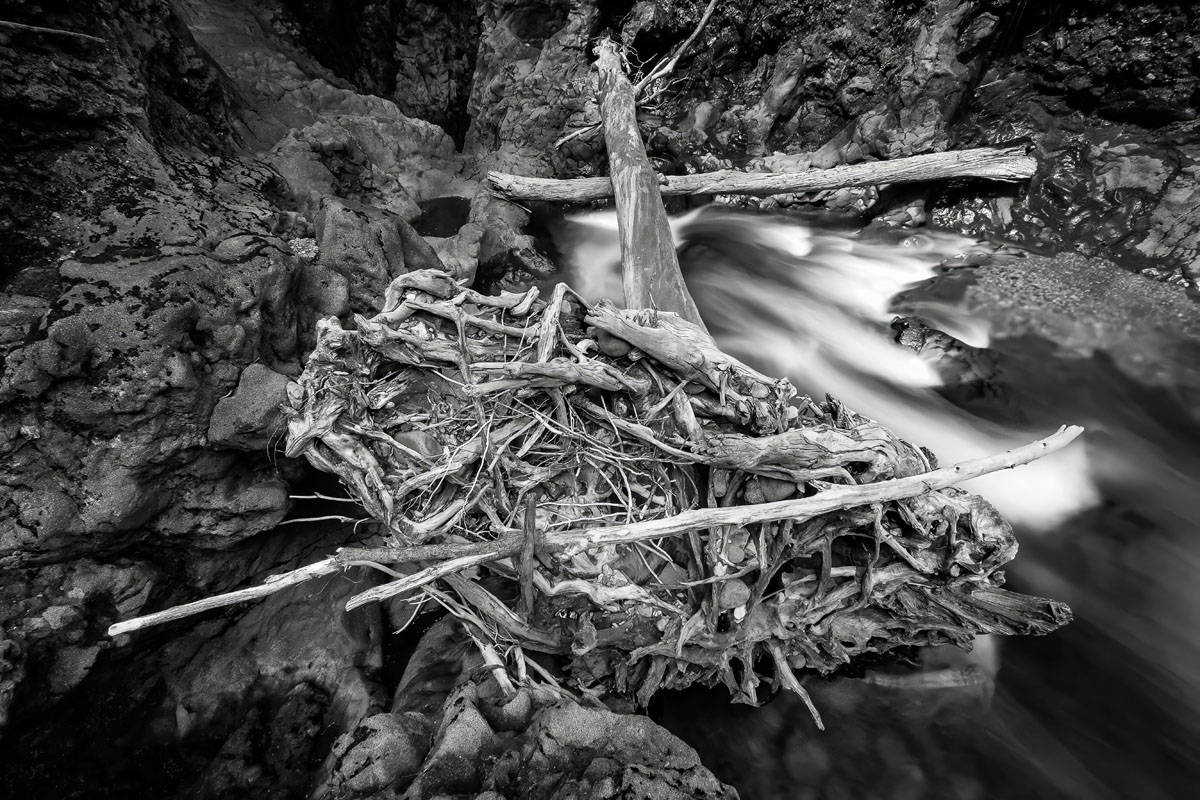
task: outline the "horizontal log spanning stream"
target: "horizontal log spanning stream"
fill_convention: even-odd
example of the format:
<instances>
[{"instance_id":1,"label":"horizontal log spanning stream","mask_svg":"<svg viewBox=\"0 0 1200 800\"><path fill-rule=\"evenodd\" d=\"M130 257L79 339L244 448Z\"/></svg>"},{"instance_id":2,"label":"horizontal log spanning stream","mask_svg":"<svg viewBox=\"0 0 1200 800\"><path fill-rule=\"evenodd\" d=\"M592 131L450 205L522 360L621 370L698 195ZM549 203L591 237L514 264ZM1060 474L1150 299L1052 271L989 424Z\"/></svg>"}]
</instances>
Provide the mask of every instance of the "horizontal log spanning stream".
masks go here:
<instances>
[{"instance_id":1,"label":"horizontal log spanning stream","mask_svg":"<svg viewBox=\"0 0 1200 800\"><path fill-rule=\"evenodd\" d=\"M908 183L969 177L1013 182L1031 178L1038 163L1020 147L1007 148L982 148L934 153L894 159L793 172L750 172L735 170L661 177L660 192L665 196L716 194L766 195L807 192L890 183ZM528 177L499 172L489 172L487 180L494 191L507 199L521 201L584 202L609 198L615 195L610 177L562 179Z\"/></svg>"}]
</instances>

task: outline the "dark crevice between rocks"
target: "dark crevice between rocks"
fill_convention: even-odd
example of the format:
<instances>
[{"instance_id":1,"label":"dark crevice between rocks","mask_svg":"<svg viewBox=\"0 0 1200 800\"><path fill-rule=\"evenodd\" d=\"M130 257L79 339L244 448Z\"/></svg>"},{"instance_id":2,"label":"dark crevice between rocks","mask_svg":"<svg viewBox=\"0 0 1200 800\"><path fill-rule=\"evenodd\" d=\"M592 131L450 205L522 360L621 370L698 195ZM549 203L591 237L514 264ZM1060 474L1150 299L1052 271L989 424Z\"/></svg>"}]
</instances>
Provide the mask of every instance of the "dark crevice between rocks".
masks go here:
<instances>
[{"instance_id":1,"label":"dark crevice between rocks","mask_svg":"<svg viewBox=\"0 0 1200 800\"><path fill-rule=\"evenodd\" d=\"M83 798L172 797L184 783L196 777L203 765L190 763L169 731L155 731L155 722L166 696L166 686L157 671L156 650L168 634L141 638L127 649L102 651L87 678L49 711L34 716L20 715L13 720L0 743L0 796L17 797Z\"/></svg>"},{"instance_id":2,"label":"dark crevice between rocks","mask_svg":"<svg viewBox=\"0 0 1200 800\"><path fill-rule=\"evenodd\" d=\"M523 291L532 285L538 285L548 293L558 279L558 271L546 274L535 274L528 269L528 263L512 252L505 252L486 262L480 263L475 279L474 288L482 292ZM552 264L561 265L563 253L558 250L553 232L555 227L572 208L557 204L533 202L527 204L531 216L523 232L532 238L537 255Z\"/></svg>"},{"instance_id":3,"label":"dark crevice between rocks","mask_svg":"<svg viewBox=\"0 0 1200 800\"><path fill-rule=\"evenodd\" d=\"M85 679L47 708L44 680L32 679L22 685L0 744L0 797L55 798L59 800L102 800L131 797L170 798L260 797L281 800L306 797L316 770L338 733L329 718L330 698L324 690L289 674L261 674L247 689L234 691L206 710L203 723L194 727L178 719L181 701L170 696L169 685L209 643L227 636L255 603L235 605L134 634L116 647L102 630L119 616L108 597L88 603L85 642L101 642L100 652ZM266 575L318 559L350 537L343 527L328 522L283 526L220 551L134 545L121 557L148 560L161 571L144 609L155 610L257 582ZM387 638L384 645L396 644L394 662L383 662L397 680L414 644L407 638ZM34 677L48 673L53 652L30 651L25 668ZM302 514L346 513L346 504L317 501ZM298 492L340 493L323 479L306 484ZM412 628L414 637L429 624L424 618ZM229 655L236 670L237 647ZM197 575L209 576L197 586Z\"/></svg>"},{"instance_id":4,"label":"dark crevice between rocks","mask_svg":"<svg viewBox=\"0 0 1200 800\"><path fill-rule=\"evenodd\" d=\"M481 26L479 4L473 2L445 3L428 0L353 0L339 3L328 0L285 0L284 18L276 21L276 30L292 33L292 38L321 64L358 91L393 100L404 114L439 125L461 150L471 121L468 110ZM519 9L513 12L517 19L539 20L544 16L539 8L525 13Z\"/></svg>"},{"instance_id":5,"label":"dark crevice between rocks","mask_svg":"<svg viewBox=\"0 0 1200 800\"><path fill-rule=\"evenodd\" d=\"M411 223L418 235L434 237L451 237L469 220L471 200L460 196L443 196L419 202L422 214Z\"/></svg>"}]
</instances>

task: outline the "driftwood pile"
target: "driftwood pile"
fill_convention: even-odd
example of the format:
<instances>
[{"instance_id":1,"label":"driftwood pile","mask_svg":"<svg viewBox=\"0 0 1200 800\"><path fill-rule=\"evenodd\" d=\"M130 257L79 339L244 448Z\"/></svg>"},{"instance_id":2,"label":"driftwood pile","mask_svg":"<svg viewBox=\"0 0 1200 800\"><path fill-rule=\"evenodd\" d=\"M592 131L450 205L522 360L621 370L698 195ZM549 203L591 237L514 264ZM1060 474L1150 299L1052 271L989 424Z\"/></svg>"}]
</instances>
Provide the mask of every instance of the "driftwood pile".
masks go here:
<instances>
[{"instance_id":1,"label":"driftwood pile","mask_svg":"<svg viewBox=\"0 0 1200 800\"><path fill-rule=\"evenodd\" d=\"M979 633L1044 633L1069 619L1065 606L1003 590L1001 569L1017 551L1011 530L982 499L943 483L927 453L831 400L818 404L720 352L705 332L672 314L585 304L561 284L545 304L531 291L489 298L461 288L442 272L422 271L395 280L382 313L345 330L329 319L294 395L287 450L336 475L388 534L389 547L339 552L338 562L395 568L442 547L441 557L420 559L420 570L359 594L348 607L392 597L439 601L460 618L493 663L505 663L512 646L564 656L565 671L581 690L634 695L643 705L658 688L723 682L739 701L756 702L762 665L771 663L774 685L800 690L792 669L832 672L856 657L909 645L968 642ZM902 500L877 490L909 478Z\"/></svg>"},{"instance_id":2,"label":"driftwood pile","mask_svg":"<svg viewBox=\"0 0 1200 800\"><path fill-rule=\"evenodd\" d=\"M723 354L702 329L670 313L587 305L561 284L545 303L536 291L487 297L461 287L444 273L428 270L402 275L390 286L383 312L345 329L333 317L320 323L317 348L292 392L287 450L336 475L387 536L386 547L343 549L334 556L262 586L117 626L114 633L278 590L295 582L355 566L373 566L395 579L353 597L348 608L395 597L414 603L433 600L461 619L489 662L521 674L566 675L579 692L631 695L644 705L659 688L723 682L739 701L756 703L761 679L806 695L792 670L835 671L856 657L908 645L967 644L978 634L1046 633L1070 619L1064 605L1004 590L1002 568L1017 551L1011 530L983 500L950 485L976 475L1028 461L1071 441L1077 428L1009 454L938 470L928 454L830 399L819 403ZM527 650L560 656L557 670L525 657Z\"/></svg>"},{"instance_id":3,"label":"driftwood pile","mask_svg":"<svg viewBox=\"0 0 1200 800\"><path fill-rule=\"evenodd\" d=\"M975 635L1046 633L1070 620L1065 605L1004 590L1002 568L1017 552L1011 529L987 503L953 484L1038 458L1070 443L1082 430L1074 427L1010 452L941 469L927 452L830 399L820 403L722 353L705 330L680 273L659 187L636 126L635 94L615 45L606 39L597 46L599 100L611 174L602 190L613 192L620 226L626 308L588 303L561 284L543 301L536 289L487 297L432 269L401 275L390 284L381 312L346 329L334 317L319 322L317 346L290 395L287 452L336 475L372 520L380 546L348 546L326 559L247 588L112 625L112 636L279 591L298 583L358 566L380 571L392 579L351 599L348 609L379 601L438 604L460 619L503 688L524 680L584 695L619 694L646 703L659 688L722 683L738 701L756 703L763 679L809 699L795 671L829 674L859 658L908 646L970 642ZM987 161L994 156L968 153L941 163Z\"/></svg>"}]
</instances>

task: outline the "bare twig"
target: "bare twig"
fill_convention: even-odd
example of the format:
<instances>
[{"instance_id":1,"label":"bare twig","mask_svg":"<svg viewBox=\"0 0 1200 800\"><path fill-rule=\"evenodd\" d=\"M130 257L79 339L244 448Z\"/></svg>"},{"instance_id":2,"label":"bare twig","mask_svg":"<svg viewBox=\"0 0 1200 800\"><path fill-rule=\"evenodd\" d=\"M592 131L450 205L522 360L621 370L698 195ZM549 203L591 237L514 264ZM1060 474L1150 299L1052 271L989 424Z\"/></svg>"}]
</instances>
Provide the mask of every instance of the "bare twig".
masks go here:
<instances>
[{"instance_id":1,"label":"bare twig","mask_svg":"<svg viewBox=\"0 0 1200 800\"><path fill-rule=\"evenodd\" d=\"M782 686L796 693L801 699L812 716L818 729L824 731L825 727L822 718L811 697L807 691L794 675L780 646L773 642L769 648Z\"/></svg>"},{"instance_id":2,"label":"bare twig","mask_svg":"<svg viewBox=\"0 0 1200 800\"><path fill-rule=\"evenodd\" d=\"M699 36L708 23L717 4L718 0L710 0L704 11L700 21L690 36L667 57L662 60L645 76L635 85L635 96L639 97L651 83L672 74L680 59L684 55Z\"/></svg>"},{"instance_id":3,"label":"bare twig","mask_svg":"<svg viewBox=\"0 0 1200 800\"><path fill-rule=\"evenodd\" d=\"M340 571L344 567L334 558L327 558L296 570L269 577L262 584L192 602L147 615L116 623L109 627L107 633L113 637L198 614L214 609L268 596L288 587Z\"/></svg>"},{"instance_id":4,"label":"bare twig","mask_svg":"<svg viewBox=\"0 0 1200 800\"><path fill-rule=\"evenodd\" d=\"M706 26L719 0L710 0L697 26L689 37L668 56L662 59L633 87L635 100L643 101L641 95L651 83L672 74L679 61L695 41ZM593 122L561 136L553 145L557 149L577 138L593 135L601 129L602 122ZM664 90L660 89L644 100L646 104L653 102Z\"/></svg>"}]
</instances>

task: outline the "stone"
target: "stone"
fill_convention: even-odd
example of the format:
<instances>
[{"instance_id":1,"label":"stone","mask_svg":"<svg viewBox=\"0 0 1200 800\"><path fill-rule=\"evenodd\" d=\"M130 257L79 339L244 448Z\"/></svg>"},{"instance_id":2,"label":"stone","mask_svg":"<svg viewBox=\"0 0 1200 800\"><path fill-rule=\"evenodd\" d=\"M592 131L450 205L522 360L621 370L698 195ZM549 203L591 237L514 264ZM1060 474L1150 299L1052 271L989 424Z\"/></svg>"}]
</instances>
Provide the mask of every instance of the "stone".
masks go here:
<instances>
[{"instance_id":1,"label":"stone","mask_svg":"<svg viewBox=\"0 0 1200 800\"><path fill-rule=\"evenodd\" d=\"M476 706L477 696L474 686L467 684L451 695L443 711L441 720L428 754L409 792L412 797L424 798L475 791L481 788L488 753L500 745L497 736Z\"/></svg>"},{"instance_id":2,"label":"stone","mask_svg":"<svg viewBox=\"0 0 1200 800\"><path fill-rule=\"evenodd\" d=\"M391 279L413 269L443 269L435 250L405 220L376 209L362 207L334 198L324 198L317 216L316 227L318 251L317 263L326 269L340 274L347 281L350 303L355 309L377 308Z\"/></svg>"},{"instance_id":3,"label":"stone","mask_svg":"<svg viewBox=\"0 0 1200 800\"><path fill-rule=\"evenodd\" d=\"M560 701L542 707L525 733L519 749L512 746L493 772L492 785L504 795L534 798L573 797L690 798L736 798L734 790L718 781L701 763L694 750L644 716L614 713L605 709L587 708L569 701Z\"/></svg>"},{"instance_id":4,"label":"stone","mask_svg":"<svg viewBox=\"0 0 1200 800\"><path fill-rule=\"evenodd\" d=\"M308 792L311 763L322 732L327 695L309 683L299 683L288 691L277 709L254 707L245 715L244 722L226 738L217 754L207 766L197 784L186 793L201 799L257 796L285 798L303 796Z\"/></svg>"},{"instance_id":5,"label":"stone","mask_svg":"<svg viewBox=\"0 0 1200 800\"><path fill-rule=\"evenodd\" d=\"M234 393L217 401L208 425L208 440L210 444L245 450L265 450L282 435L284 425L280 407L286 400L286 389L289 378L259 363L249 364L242 372Z\"/></svg>"},{"instance_id":6,"label":"stone","mask_svg":"<svg viewBox=\"0 0 1200 800\"><path fill-rule=\"evenodd\" d=\"M1109 261L1067 253L1051 257L1032 257L978 267L966 290L964 301L967 312L988 323L992 339L1035 337L1054 344L1055 350L1083 359L1101 353L1128 377L1148 386L1200 389L1200 309L1181 290L1123 269Z\"/></svg>"},{"instance_id":7,"label":"stone","mask_svg":"<svg viewBox=\"0 0 1200 800\"><path fill-rule=\"evenodd\" d=\"M194 627L195 634L168 643L162 653L168 701L176 710L177 737L221 727L237 716L255 696L284 696L302 682L310 684L327 696L323 723L340 732L350 730L371 713L380 710L380 699L374 678L380 663L379 643L382 634L378 610L344 611L345 601L362 588L341 574L313 582L304 588L281 592L248 607L232 625L216 625L221 634L216 637L212 621Z\"/></svg>"},{"instance_id":8,"label":"stone","mask_svg":"<svg viewBox=\"0 0 1200 800\"><path fill-rule=\"evenodd\" d=\"M425 716L415 712L378 714L365 718L354 730L344 734L334 743L330 756L332 761L331 772L314 794L317 799L367 796L390 789L403 790L419 771L429 749L433 723Z\"/></svg>"}]
</instances>

